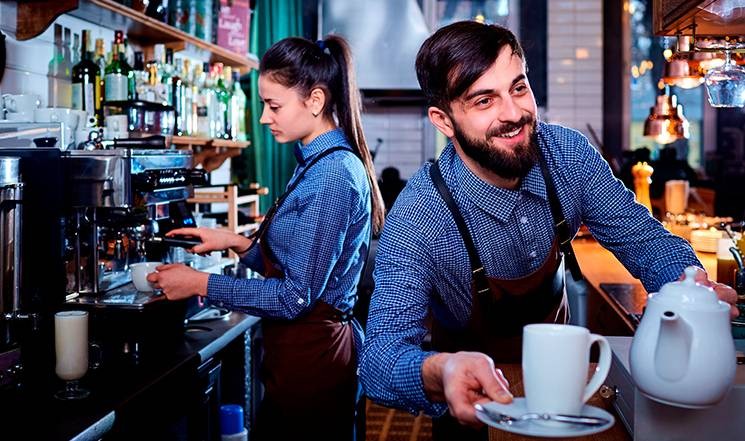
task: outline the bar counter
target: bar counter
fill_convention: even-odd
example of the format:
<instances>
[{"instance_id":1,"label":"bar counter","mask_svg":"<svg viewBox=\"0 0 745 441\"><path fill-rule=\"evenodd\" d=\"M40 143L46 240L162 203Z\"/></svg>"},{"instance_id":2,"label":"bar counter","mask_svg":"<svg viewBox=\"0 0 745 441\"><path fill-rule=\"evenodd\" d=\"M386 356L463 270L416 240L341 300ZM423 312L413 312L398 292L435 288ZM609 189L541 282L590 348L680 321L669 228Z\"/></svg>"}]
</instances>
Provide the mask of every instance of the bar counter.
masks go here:
<instances>
[{"instance_id":1,"label":"bar counter","mask_svg":"<svg viewBox=\"0 0 745 441\"><path fill-rule=\"evenodd\" d=\"M605 335L632 336L638 323L637 319L646 303L647 292L639 280L633 277L611 252L603 248L592 236L575 239L572 244L578 259L583 274L590 289L588 296L588 321L587 326L594 332ZM711 280L716 280L717 270L716 253L696 252L697 256L703 265Z\"/></svg>"},{"instance_id":2,"label":"bar counter","mask_svg":"<svg viewBox=\"0 0 745 441\"><path fill-rule=\"evenodd\" d=\"M81 382L81 386L90 390L92 394L88 398L77 401L61 401L53 397L55 390L15 391L3 393L0 398L3 440L30 439L59 440L96 440L122 423L130 428L139 426L138 431L147 430L148 424L152 424L141 411L160 406L158 413L148 417L160 419L165 423L176 418L184 418L179 413L188 401L200 367L232 343L244 348L243 335L259 322L258 318L234 311L224 319L201 323L197 326L187 326L182 340L170 345L155 357L144 359L136 365L126 364L104 366L95 370L90 370ZM123 435L117 434L113 439L120 439ZM141 417L143 421L132 421Z\"/></svg>"}]
</instances>

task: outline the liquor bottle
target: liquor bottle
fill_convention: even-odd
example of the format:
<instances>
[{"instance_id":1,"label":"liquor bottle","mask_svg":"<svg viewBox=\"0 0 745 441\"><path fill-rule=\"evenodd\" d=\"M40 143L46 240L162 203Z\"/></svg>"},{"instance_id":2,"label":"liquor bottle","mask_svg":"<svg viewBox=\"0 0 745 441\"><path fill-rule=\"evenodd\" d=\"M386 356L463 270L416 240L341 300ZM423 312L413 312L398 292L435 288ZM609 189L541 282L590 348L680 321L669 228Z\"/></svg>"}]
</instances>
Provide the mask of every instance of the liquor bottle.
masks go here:
<instances>
[{"instance_id":1,"label":"liquor bottle","mask_svg":"<svg viewBox=\"0 0 745 441\"><path fill-rule=\"evenodd\" d=\"M172 78L175 73L175 69L173 51L171 48L165 48L165 63L161 67L161 81L165 87L165 98L164 102L175 107L175 98L173 97Z\"/></svg>"},{"instance_id":2,"label":"liquor bottle","mask_svg":"<svg viewBox=\"0 0 745 441\"><path fill-rule=\"evenodd\" d=\"M61 92L63 79L60 74L64 60L63 39L63 33L62 26L58 24L54 24L54 50L52 59L48 62L48 71L47 75L48 79L48 102L50 107L56 107L61 106L59 96Z\"/></svg>"},{"instance_id":3,"label":"liquor bottle","mask_svg":"<svg viewBox=\"0 0 745 441\"><path fill-rule=\"evenodd\" d=\"M106 57L104 42L103 38L97 38L95 41L95 48L94 63L98 66L99 72L99 99L97 120L102 124L104 120L103 111L103 103L105 98L104 87L105 87L104 82L105 70L108 63Z\"/></svg>"},{"instance_id":4,"label":"liquor bottle","mask_svg":"<svg viewBox=\"0 0 745 441\"><path fill-rule=\"evenodd\" d=\"M185 95L184 91L185 87L184 83L181 77L181 72L183 68L182 61L181 59L177 59L175 63L173 72L169 79L170 83L170 92L171 104L174 108L175 112L175 117L174 134L178 136L183 136L187 134L185 116L187 112L186 109Z\"/></svg>"},{"instance_id":5,"label":"liquor bottle","mask_svg":"<svg viewBox=\"0 0 745 441\"><path fill-rule=\"evenodd\" d=\"M166 61L166 50L164 44L155 44L153 51L153 59L148 63L149 79L149 83L153 89L154 97L153 101L156 102L166 104L170 104L169 95L169 89L171 88L166 85L163 76L167 74Z\"/></svg>"},{"instance_id":6,"label":"liquor bottle","mask_svg":"<svg viewBox=\"0 0 745 441\"><path fill-rule=\"evenodd\" d=\"M72 68L72 108L86 111L90 115L96 115L97 119L100 110L101 102L100 98L101 92L101 86L100 72L98 67L92 60L93 56L91 35L89 30L82 30L81 61ZM96 126L100 125L101 121L96 120Z\"/></svg>"},{"instance_id":7,"label":"liquor bottle","mask_svg":"<svg viewBox=\"0 0 745 441\"><path fill-rule=\"evenodd\" d=\"M115 31L115 40L112 46L112 58L105 70L105 101L124 101L130 98L129 85L129 77L130 71L126 62L123 58L123 35L122 31Z\"/></svg>"},{"instance_id":8,"label":"liquor bottle","mask_svg":"<svg viewBox=\"0 0 745 441\"><path fill-rule=\"evenodd\" d=\"M193 90L190 69L190 63L189 59L183 59L183 69L180 75L182 81L183 87L184 104L183 107L183 130L187 136L195 133L194 126L194 115L195 109L193 95Z\"/></svg>"},{"instance_id":9,"label":"liquor bottle","mask_svg":"<svg viewBox=\"0 0 745 441\"><path fill-rule=\"evenodd\" d=\"M230 125L231 119L231 107L232 91L228 89L225 81L223 67L223 63L215 63L215 82L214 89L218 104L217 122L216 129L216 137L226 139L230 139L231 135L231 129ZM230 72L228 67L226 72Z\"/></svg>"},{"instance_id":10,"label":"liquor bottle","mask_svg":"<svg viewBox=\"0 0 745 441\"><path fill-rule=\"evenodd\" d=\"M232 130L232 138L238 140L243 141L247 141L246 118L246 110L247 98L240 84L240 73L237 69L233 71L233 94L231 102L232 113L231 111L232 122L231 126Z\"/></svg>"},{"instance_id":11,"label":"liquor bottle","mask_svg":"<svg viewBox=\"0 0 745 441\"><path fill-rule=\"evenodd\" d=\"M73 66L77 65L80 61L81 60L80 53L80 35L78 34L73 34L73 38L72 57L71 62Z\"/></svg>"},{"instance_id":12,"label":"liquor bottle","mask_svg":"<svg viewBox=\"0 0 745 441\"><path fill-rule=\"evenodd\" d=\"M61 66L60 75L63 80L63 88L59 97L61 107L71 107L72 101L72 91L71 82L73 61L72 63L71 47L72 43L71 30L65 26L64 31L64 38L63 47L64 53L63 62Z\"/></svg>"},{"instance_id":13,"label":"liquor bottle","mask_svg":"<svg viewBox=\"0 0 745 441\"><path fill-rule=\"evenodd\" d=\"M197 127L197 134L201 137L212 137L209 110L211 90L208 87L208 78L207 74L209 67L208 62L201 65L197 65L195 75L196 80L194 84L194 88L197 105L197 117L196 121Z\"/></svg>"},{"instance_id":14,"label":"liquor bottle","mask_svg":"<svg viewBox=\"0 0 745 441\"><path fill-rule=\"evenodd\" d=\"M145 69L144 58L144 54L140 51L136 51L134 54L134 61L132 71L135 83L135 87L134 100L150 101L152 100L149 89L149 72Z\"/></svg>"}]
</instances>

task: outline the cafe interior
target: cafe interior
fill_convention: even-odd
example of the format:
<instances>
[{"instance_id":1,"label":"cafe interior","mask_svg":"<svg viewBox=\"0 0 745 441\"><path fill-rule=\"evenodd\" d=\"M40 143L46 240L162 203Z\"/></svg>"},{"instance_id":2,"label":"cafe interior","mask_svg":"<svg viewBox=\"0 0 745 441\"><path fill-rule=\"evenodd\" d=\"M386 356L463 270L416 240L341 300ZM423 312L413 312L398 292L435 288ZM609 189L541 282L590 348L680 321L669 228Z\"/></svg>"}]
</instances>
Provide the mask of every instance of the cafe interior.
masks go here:
<instances>
[{"instance_id":1,"label":"cafe interior","mask_svg":"<svg viewBox=\"0 0 745 441\"><path fill-rule=\"evenodd\" d=\"M449 141L431 124L413 66L419 46L438 28L463 19L497 24L511 28L521 42L540 120L580 131L607 162L612 172L668 231L689 242L711 280L731 286L737 293L738 318L715 316L712 290L685 280L651 293L583 226L571 240L584 279L566 281L572 324L604 337L608 346L589 352L589 375L602 371L579 416L599 420L559 422L524 421L484 405L477 413L492 440L552 438L587 440L745 440L745 170L745 0L1 0L0 9L0 90L3 96L0 133L0 439L89 440L250 440L262 397L262 319L196 297L170 303L145 278L160 263L183 263L205 272L241 278L263 277L245 266L233 251L190 254L195 238L164 235L180 227L220 228L246 236L257 230L272 202L282 194L297 164L290 145L278 144L259 122L261 107L256 89L259 60L271 44L287 36L315 39L334 32L350 41L363 105L362 122L387 210L416 171L439 155ZM358 440L432 440L432 417L385 406L362 397L357 436ZM364 325L376 282L372 276L378 237L371 238L370 256L359 282L355 316ZM525 395L522 369L519 363L501 366L515 398Z\"/></svg>"}]
</instances>

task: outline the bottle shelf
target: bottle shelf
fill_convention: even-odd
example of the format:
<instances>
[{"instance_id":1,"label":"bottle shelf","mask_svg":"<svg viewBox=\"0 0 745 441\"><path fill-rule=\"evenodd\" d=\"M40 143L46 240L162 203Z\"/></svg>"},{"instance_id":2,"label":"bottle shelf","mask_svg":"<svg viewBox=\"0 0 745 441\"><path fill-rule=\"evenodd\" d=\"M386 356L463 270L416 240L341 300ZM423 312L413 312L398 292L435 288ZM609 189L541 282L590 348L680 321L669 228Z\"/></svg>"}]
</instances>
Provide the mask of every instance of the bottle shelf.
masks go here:
<instances>
[{"instance_id":1,"label":"bottle shelf","mask_svg":"<svg viewBox=\"0 0 745 441\"><path fill-rule=\"evenodd\" d=\"M95 24L103 24L110 28L119 28L125 30L128 38L144 45L163 43L175 50L179 50L189 45L210 53L210 63L220 62L228 66L241 69L242 73L258 67L258 59L253 55L244 56L201 39L125 6L112 0L41 0L32 2L18 1L17 22L17 38L22 41L38 36L61 14L65 13Z\"/></svg>"}]
</instances>

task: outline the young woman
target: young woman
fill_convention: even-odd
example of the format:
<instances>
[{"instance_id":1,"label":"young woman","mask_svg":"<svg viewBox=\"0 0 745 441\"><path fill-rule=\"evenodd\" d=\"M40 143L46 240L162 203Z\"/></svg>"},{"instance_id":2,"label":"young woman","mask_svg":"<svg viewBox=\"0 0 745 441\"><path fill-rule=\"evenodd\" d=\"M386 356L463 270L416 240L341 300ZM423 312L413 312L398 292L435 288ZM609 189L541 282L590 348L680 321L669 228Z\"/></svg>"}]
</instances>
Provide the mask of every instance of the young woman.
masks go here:
<instances>
[{"instance_id":1,"label":"young woman","mask_svg":"<svg viewBox=\"0 0 745 441\"><path fill-rule=\"evenodd\" d=\"M184 228L168 233L198 237L203 242L189 251L197 253L228 249L237 252L245 264L264 275L265 279L239 279L199 272L180 264L163 265L148 277L171 301L196 295L205 296L212 301L262 318L265 351L262 368L265 395L255 425L260 439L353 439L355 406L357 395L357 355L361 347L362 330L351 315L356 299L356 287L367 256L371 230L377 232L383 224L384 209L370 155L360 123L360 99L354 76L350 51L346 41L335 35L315 43L301 38L284 39L272 46L260 62L259 93L264 103L260 122L268 126L278 142L297 141L295 152L298 164L285 192L269 211L256 234L250 238L219 230Z\"/></svg>"}]
</instances>

